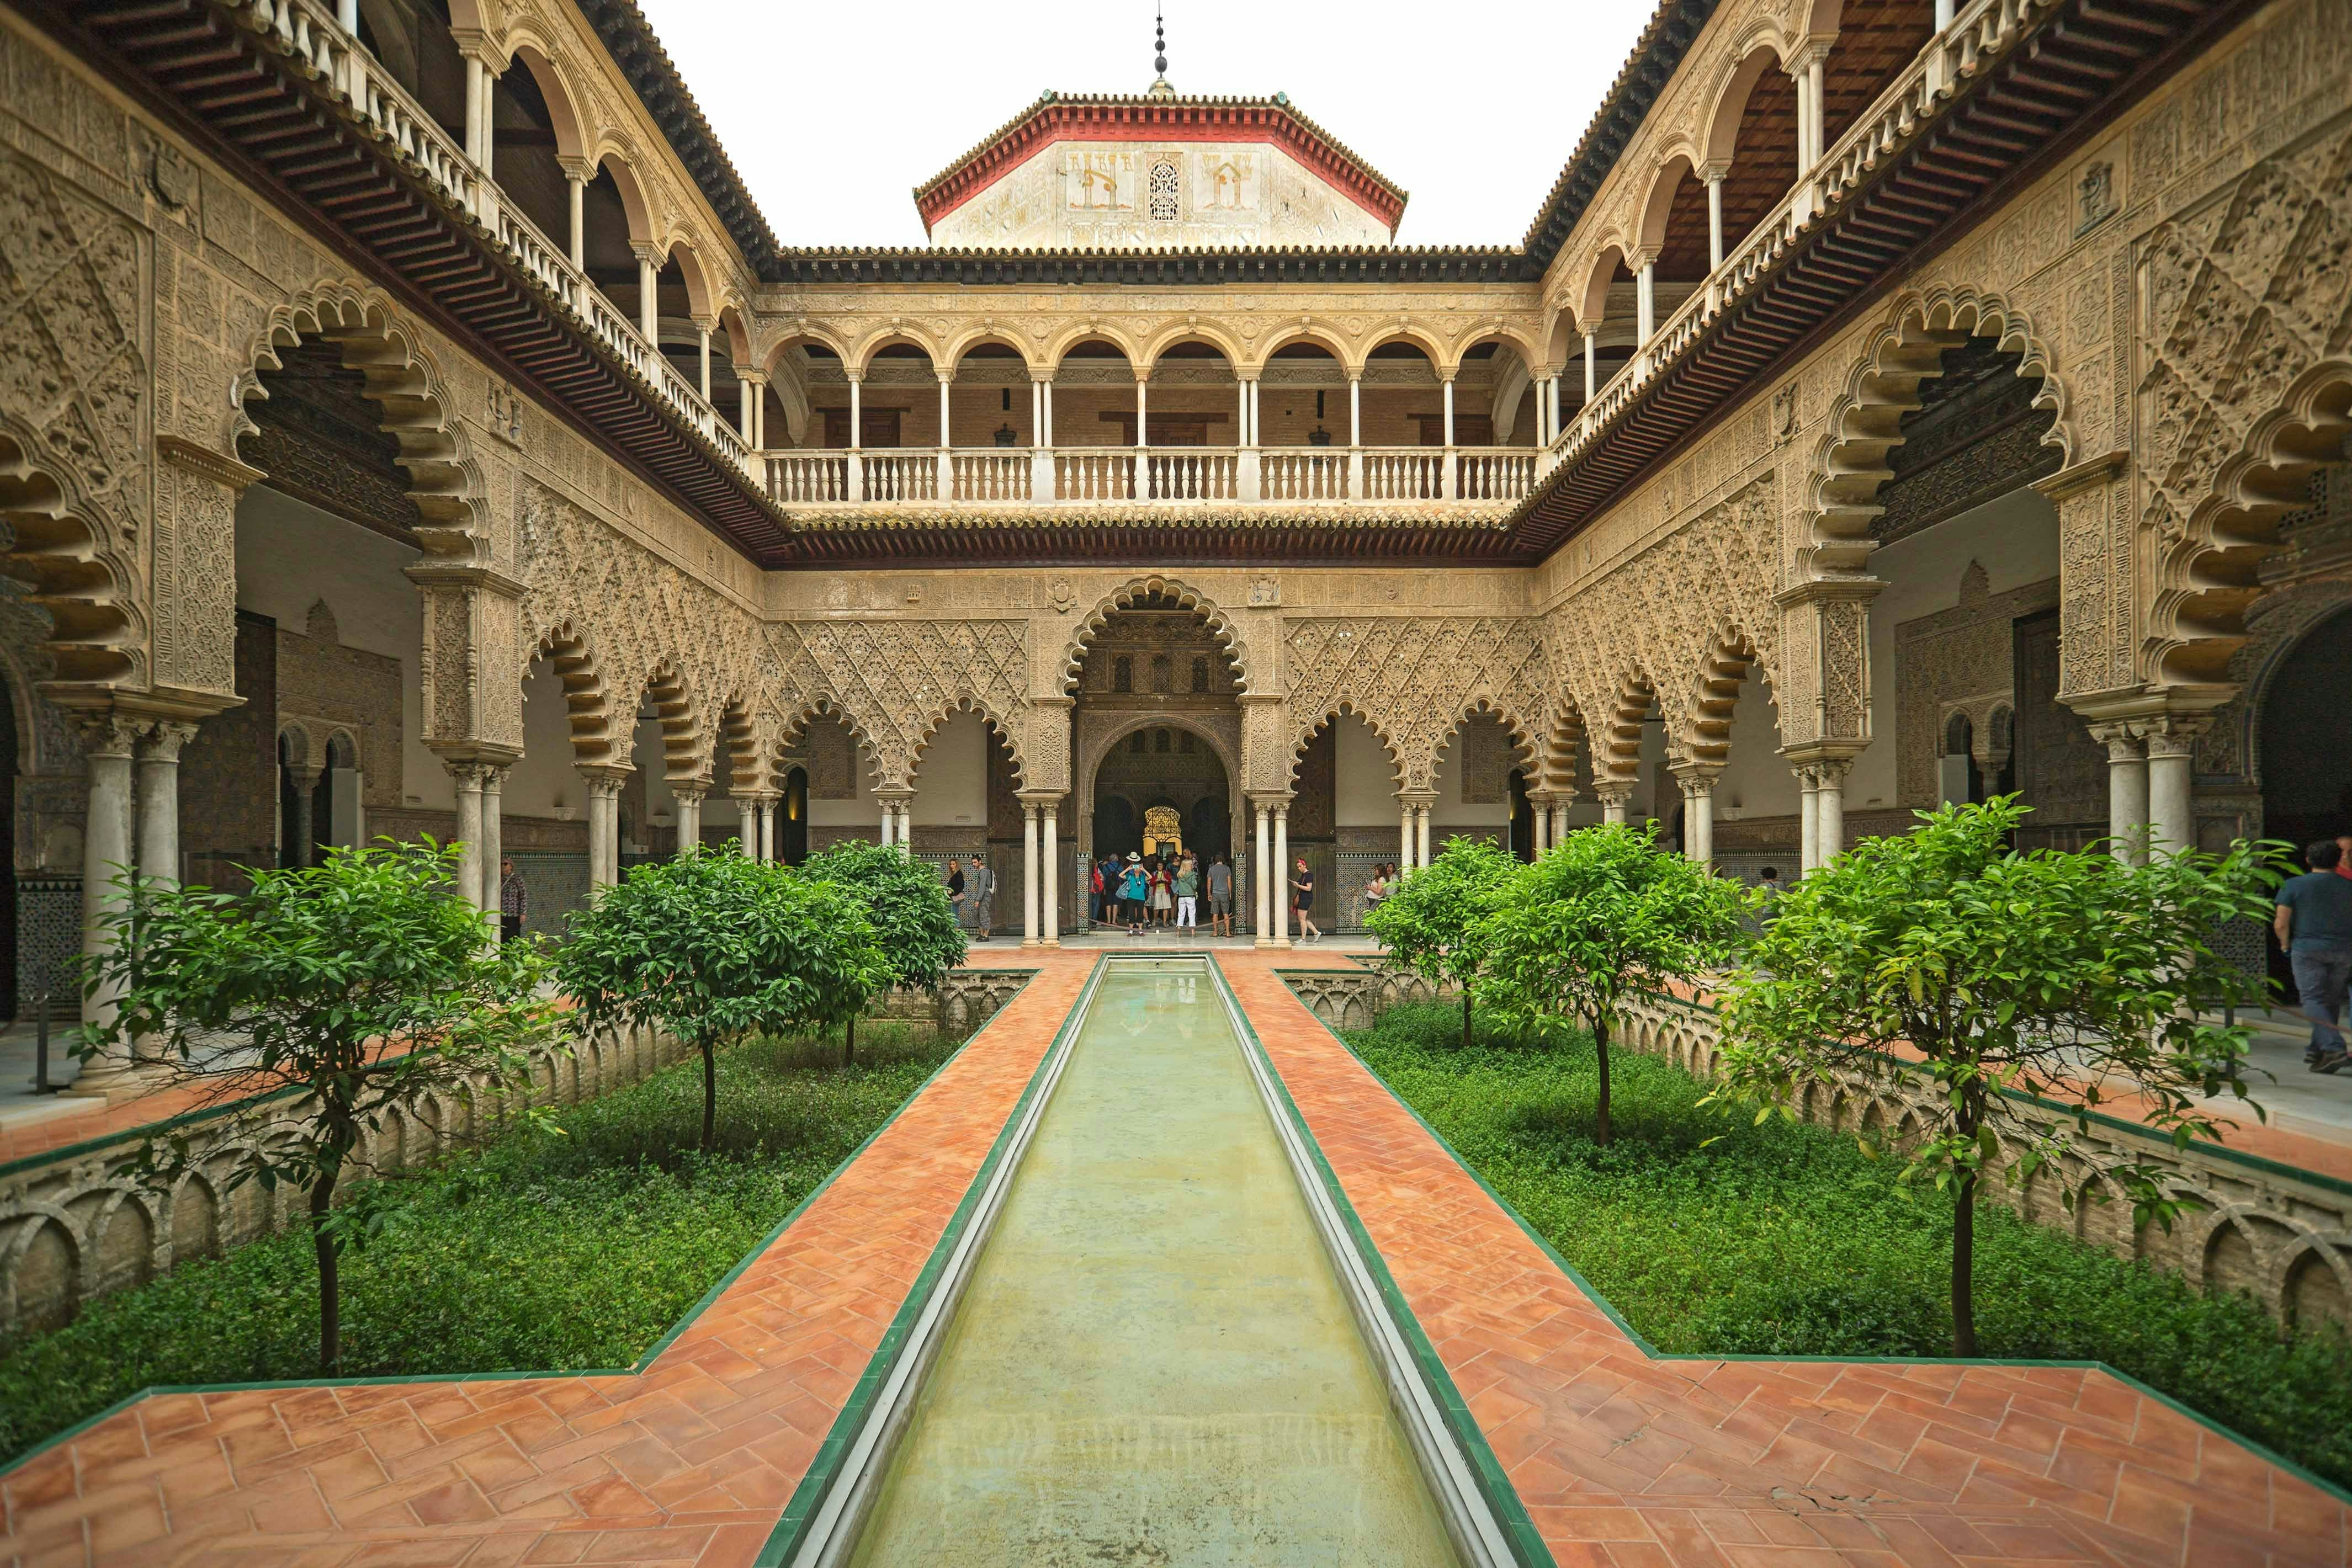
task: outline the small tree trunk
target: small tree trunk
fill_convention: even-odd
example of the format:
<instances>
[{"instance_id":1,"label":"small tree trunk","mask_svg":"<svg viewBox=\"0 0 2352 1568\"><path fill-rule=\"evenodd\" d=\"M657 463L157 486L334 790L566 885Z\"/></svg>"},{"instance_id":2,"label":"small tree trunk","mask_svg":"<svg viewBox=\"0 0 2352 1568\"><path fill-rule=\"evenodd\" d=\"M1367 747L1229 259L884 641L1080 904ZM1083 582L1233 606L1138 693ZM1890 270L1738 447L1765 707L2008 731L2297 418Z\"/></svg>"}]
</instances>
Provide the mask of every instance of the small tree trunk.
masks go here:
<instances>
[{"instance_id":1,"label":"small tree trunk","mask_svg":"<svg viewBox=\"0 0 2352 1568\"><path fill-rule=\"evenodd\" d=\"M715 1149L715 1114L716 1094L715 1073L715 1045L706 1040L702 1044L704 1101L700 1148L706 1154Z\"/></svg>"},{"instance_id":2,"label":"small tree trunk","mask_svg":"<svg viewBox=\"0 0 2352 1568\"><path fill-rule=\"evenodd\" d=\"M1973 1316L1972 1285L1974 1197L1978 1179L1975 1171L1964 1171L1956 1187L1950 1291L1953 1323L1953 1355L1959 1357L1975 1357L1979 1353Z\"/></svg>"},{"instance_id":3,"label":"small tree trunk","mask_svg":"<svg viewBox=\"0 0 2352 1568\"><path fill-rule=\"evenodd\" d=\"M340 1166L317 1176L310 1187L310 1203L320 1295L320 1364L322 1375L332 1375L340 1363L340 1315L339 1245L326 1228Z\"/></svg>"},{"instance_id":4,"label":"small tree trunk","mask_svg":"<svg viewBox=\"0 0 2352 1568\"><path fill-rule=\"evenodd\" d=\"M1592 1033L1596 1048L1599 1074L1595 1131L1596 1141L1604 1147L1612 1144L1611 1106L1611 1074L1608 1044L1608 1023L1605 1014L1595 1016Z\"/></svg>"},{"instance_id":5,"label":"small tree trunk","mask_svg":"<svg viewBox=\"0 0 2352 1568\"><path fill-rule=\"evenodd\" d=\"M854 1063L856 1014L853 1012L848 1017L845 1025L845 1040L843 1059L843 1066L846 1068Z\"/></svg>"},{"instance_id":6,"label":"small tree trunk","mask_svg":"<svg viewBox=\"0 0 2352 1568\"><path fill-rule=\"evenodd\" d=\"M1471 988L1466 982L1463 988L1462 1024L1462 1044L1466 1051L1473 1043L1472 998Z\"/></svg>"}]
</instances>

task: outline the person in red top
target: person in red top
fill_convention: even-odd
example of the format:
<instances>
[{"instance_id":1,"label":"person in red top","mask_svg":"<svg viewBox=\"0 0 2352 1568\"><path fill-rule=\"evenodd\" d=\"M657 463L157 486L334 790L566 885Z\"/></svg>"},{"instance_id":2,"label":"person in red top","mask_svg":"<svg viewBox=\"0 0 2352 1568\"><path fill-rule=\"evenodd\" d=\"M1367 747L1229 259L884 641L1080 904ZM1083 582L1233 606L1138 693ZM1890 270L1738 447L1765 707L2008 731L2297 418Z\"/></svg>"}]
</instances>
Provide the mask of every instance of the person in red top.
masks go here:
<instances>
[{"instance_id":1,"label":"person in red top","mask_svg":"<svg viewBox=\"0 0 2352 1568\"><path fill-rule=\"evenodd\" d=\"M2336 841L2341 852L2336 870L2338 875L2352 880L2352 834L2343 834L2337 836Z\"/></svg>"}]
</instances>

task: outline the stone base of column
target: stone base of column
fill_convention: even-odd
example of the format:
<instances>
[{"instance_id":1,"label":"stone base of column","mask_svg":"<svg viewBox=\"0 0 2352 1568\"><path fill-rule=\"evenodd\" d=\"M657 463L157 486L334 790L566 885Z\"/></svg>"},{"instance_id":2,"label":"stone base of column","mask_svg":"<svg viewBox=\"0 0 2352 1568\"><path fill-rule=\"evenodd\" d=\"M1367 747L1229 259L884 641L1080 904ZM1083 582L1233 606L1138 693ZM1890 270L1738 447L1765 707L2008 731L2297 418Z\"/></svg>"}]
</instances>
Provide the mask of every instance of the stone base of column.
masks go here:
<instances>
[{"instance_id":1,"label":"stone base of column","mask_svg":"<svg viewBox=\"0 0 2352 1568\"><path fill-rule=\"evenodd\" d=\"M58 1092L62 1098L100 1101L110 1106L143 1097L160 1086L162 1075L155 1065L110 1060L86 1064L74 1082Z\"/></svg>"}]
</instances>

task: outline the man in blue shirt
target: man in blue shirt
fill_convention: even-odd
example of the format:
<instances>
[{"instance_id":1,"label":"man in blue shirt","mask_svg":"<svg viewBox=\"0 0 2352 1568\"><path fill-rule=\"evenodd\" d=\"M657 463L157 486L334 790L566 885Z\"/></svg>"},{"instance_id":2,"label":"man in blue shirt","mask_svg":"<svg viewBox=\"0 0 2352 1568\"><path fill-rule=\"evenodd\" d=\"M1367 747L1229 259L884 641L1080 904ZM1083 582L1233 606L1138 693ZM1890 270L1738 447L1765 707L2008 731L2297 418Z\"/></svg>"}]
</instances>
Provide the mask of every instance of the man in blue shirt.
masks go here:
<instances>
[{"instance_id":1,"label":"man in blue shirt","mask_svg":"<svg viewBox=\"0 0 2352 1568\"><path fill-rule=\"evenodd\" d=\"M2304 852L2310 873L2287 880L2277 890L2273 930L2287 954L2304 1012L2314 1025L2305 1058L2312 1071L2335 1073L2348 1064L2345 1036L2337 1025L2352 979L2352 880L2336 874L2344 850L2333 840L2312 842Z\"/></svg>"}]
</instances>

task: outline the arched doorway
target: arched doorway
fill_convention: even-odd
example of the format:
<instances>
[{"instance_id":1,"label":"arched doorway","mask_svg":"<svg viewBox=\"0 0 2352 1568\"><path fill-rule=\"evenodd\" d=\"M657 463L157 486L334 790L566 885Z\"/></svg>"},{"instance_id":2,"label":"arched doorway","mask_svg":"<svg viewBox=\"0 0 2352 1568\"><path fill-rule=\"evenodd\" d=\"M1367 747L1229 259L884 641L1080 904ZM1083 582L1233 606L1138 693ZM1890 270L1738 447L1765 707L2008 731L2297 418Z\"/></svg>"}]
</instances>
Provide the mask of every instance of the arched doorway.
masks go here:
<instances>
[{"instance_id":1,"label":"arched doorway","mask_svg":"<svg viewBox=\"0 0 2352 1568\"><path fill-rule=\"evenodd\" d=\"M2334 716L2352 710L2352 606L2346 606L2315 623L2282 655L2263 690L2258 729L2263 837L2290 841L2299 851L2307 843L2352 831L2352 771L2344 768ZM2265 936L2269 969L2290 1006L2299 1001L2284 956L2273 936Z\"/></svg>"},{"instance_id":2,"label":"arched doorway","mask_svg":"<svg viewBox=\"0 0 2352 1568\"><path fill-rule=\"evenodd\" d=\"M1188 852L1204 858L1231 850L1234 802L1228 772L1209 736L1178 722L1142 725L1113 741L1099 761L1092 783L1092 855Z\"/></svg>"}]
</instances>

